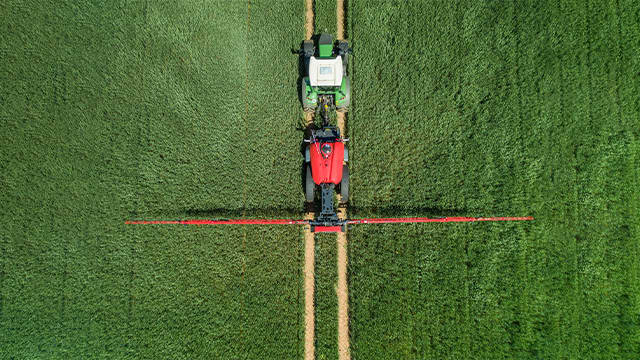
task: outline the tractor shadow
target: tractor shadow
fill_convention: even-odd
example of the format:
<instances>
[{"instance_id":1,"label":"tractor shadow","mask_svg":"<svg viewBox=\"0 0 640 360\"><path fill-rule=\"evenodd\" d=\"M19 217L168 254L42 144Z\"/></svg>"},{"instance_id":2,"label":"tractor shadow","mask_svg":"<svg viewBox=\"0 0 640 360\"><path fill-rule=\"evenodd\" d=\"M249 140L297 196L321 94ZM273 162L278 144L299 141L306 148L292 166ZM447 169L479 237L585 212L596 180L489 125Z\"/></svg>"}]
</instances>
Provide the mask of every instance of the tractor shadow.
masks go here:
<instances>
[{"instance_id":1,"label":"tractor shadow","mask_svg":"<svg viewBox=\"0 0 640 360\"><path fill-rule=\"evenodd\" d=\"M302 216L301 212L299 208L259 207L255 208L237 209L215 208L202 208L204 209L192 208L174 209L171 211L161 211L155 214L149 214L146 216L155 217L164 217L176 219L192 218L225 219L260 218L268 219L275 218L298 218ZM405 217L425 217L434 218L460 216L473 216L475 212L464 209L445 209L433 207L404 207L394 206L366 207L348 206L349 218L355 219L360 218L382 218ZM320 212L319 200L312 203L304 203L304 213L313 212ZM140 214L131 214L135 217Z\"/></svg>"},{"instance_id":2,"label":"tractor shadow","mask_svg":"<svg viewBox=\"0 0 640 360\"><path fill-rule=\"evenodd\" d=\"M357 218L382 218L405 217L423 217L436 218L445 217L466 216L470 213L465 209L447 209L432 207L413 207L385 206L384 205L379 207L367 207L349 206L349 211L350 217Z\"/></svg>"},{"instance_id":3,"label":"tractor shadow","mask_svg":"<svg viewBox=\"0 0 640 360\"><path fill-rule=\"evenodd\" d=\"M184 217L193 218L226 219L257 218L290 218L300 216L300 209L295 208L262 207L258 208L235 209L233 210L222 208L214 208L196 209L192 208L184 209L180 209L171 213L170 215L180 218Z\"/></svg>"}]
</instances>

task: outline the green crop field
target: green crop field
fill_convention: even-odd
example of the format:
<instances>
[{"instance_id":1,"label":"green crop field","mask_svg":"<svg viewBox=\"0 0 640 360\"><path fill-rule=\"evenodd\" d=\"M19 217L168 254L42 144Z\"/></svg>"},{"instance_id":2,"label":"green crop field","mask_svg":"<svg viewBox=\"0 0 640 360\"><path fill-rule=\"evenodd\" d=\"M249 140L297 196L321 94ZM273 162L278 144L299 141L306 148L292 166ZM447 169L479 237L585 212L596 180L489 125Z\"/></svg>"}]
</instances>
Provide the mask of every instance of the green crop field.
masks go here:
<instances>
[{"instance_id":1,"label":"green crop field","mask_svg":"<svg viewBox=\"0 0 640 360\"><path fill-rule=\"evenodd\" d=\"M335 40L336 36L337 25L336 18L336 12L337 0L315 0L314 3L314 24L316 33L322 33L324 32L332 34Z\"/></svg>"},{"instance_id":2,"label":"green crop field","mask_svg":"<svg viewBox=\"0 0 640 360\"><path fill-rule=\"evenodd\" d=\"M303 349L302 228L252 228L125 227L124 219L235 216L300 216L303 201L300 188L300 150L302 114L297 99L298 58L289 51L304 37L304 4L295 2L185 1L178 2L116 1L94 3L11 1L0 4L0 83L0 117L3 130L0 134L0 215L0 358L299 358ZM289 26L281 26L280 20L286 18Z\"/></svg>"},{"instance_id":3,"label":"green crop field","mask_svg":"<svg viewBox=\"0 0 640 360\"><path fill-rule=\"evenodd\" d=\"M244 227L124 226L125 218L302 217L300 141L304 122L297 92L300 59L290 51L304 38L304 1L180 1L38 2L31 0L10 0L0 3L0 217L0 358L140 358L287 359L304 357L303 229L295 227ZM351 216L535 216L535 222L358 226L348 232L351 352L354 359L547 359L566 358L637 359L640 352L640 96L640 6L634 1L384 1L346 0L347 32L355 53L349 68L353 92L346 130L350 141ZM336 236L323 234L316 239L316 358L337 358ZM336 32L336 0L315 0L315 30Z\"/></svg>"},{"instance_id":4,"label":"green crop field","mask_svg":"<svg viewBox=\"0 0 640 360\"><path fill-rule=\"evenodd\" d=\"M535 222L516 224L481 224L356 227L350 234L351 345L354 359L428 359L569 358L636 359L640 353L639 205L640 193L639 90L640 8L635 1L526 1L522 2L448 1L375 2L355 0L349 6L349 31L354 50L352 69L353 107L348 124L351 141L352 214L403 215L535 216Z\"/></svg>"}]
</instances>

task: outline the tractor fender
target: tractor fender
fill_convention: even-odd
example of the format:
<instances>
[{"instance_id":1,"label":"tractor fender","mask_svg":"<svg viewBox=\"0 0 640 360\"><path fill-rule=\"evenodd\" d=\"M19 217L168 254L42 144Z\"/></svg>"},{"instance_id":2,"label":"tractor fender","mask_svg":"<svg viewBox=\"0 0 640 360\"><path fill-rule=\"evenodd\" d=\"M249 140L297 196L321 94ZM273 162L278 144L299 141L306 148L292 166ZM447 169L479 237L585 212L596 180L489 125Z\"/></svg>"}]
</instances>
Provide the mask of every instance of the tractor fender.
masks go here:
<instances>
[{"instance_id":1,"label":"tractor fender","mask_svg":"<svg viewBox=\"0 0 640 360\"><path fill-rule=\"evenodd\" d=\"M301 88L300 92L301 94L303 107L305 111L310 112L314 111L318 104L318 95L309 84L309 77L304 77L301 81L300 86Z\"/></svg>"},{"instance_id":2,"label":"tractor fender","mask_svg":"<svg viewBox=\"0 0 640 360\"><path fill-rule=\"evenodd\" d=\"M340 90L336 94L336 108L338 111L345 112L347 111L350 104L350 94L351 96L350 80L348 76L343 76L342 84Z\"/></svg>"}]
</instances>

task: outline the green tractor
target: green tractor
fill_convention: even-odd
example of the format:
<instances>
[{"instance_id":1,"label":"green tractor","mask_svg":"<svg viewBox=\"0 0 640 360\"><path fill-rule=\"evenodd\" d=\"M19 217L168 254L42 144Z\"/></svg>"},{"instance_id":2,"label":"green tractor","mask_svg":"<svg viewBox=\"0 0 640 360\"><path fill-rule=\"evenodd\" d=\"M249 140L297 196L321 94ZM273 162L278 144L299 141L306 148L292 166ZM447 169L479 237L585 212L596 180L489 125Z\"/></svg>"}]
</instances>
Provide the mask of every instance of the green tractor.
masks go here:
<instances>
[{"instance_id":1,"label":"green tractor","mask_svg":"<svg viewBox=\"0 0 640 360\"><path fill-rule=\"evenodd\" d=\"M350 104L350 95L351 91L349 79L346 74L347 68L348 56L352 51L346 41L337 41L334 48L333 37L329 34L322 34L317 38L318 44L317 50L312 39L303 42L303 47L299 52L304 58L304 64L306 75L301 81L301 93L303 109L307 112L314 112L320 105L324 111L330 107L343 112L347 111Z\"/></svg>"}]
</instances>

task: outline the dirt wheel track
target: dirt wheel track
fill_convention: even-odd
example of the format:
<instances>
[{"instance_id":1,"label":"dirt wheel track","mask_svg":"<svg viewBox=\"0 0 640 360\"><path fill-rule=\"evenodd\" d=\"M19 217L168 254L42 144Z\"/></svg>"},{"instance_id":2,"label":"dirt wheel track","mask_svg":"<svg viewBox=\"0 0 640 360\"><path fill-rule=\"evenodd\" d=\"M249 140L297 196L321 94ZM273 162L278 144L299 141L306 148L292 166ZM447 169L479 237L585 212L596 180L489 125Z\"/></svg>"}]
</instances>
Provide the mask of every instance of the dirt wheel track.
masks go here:
<instances>
[{"instance_id":1,"label":"dirt wheel track","mask_svg":"<svg viewBox=\"0 0 640 360\"><path fill-rule=\"evenodd\" d=\"M338 232L337 237L337 259L338 281L336 290L338 299L338 351L340 360L350 360L349 329L348 304L347 260L347 238L346 233ZM314 304L315 292L315 238L309 227L305 227L305 263L304 267L305 307L305 360L315 360L315 309ZM306 39L310 40L314 33L314 0L305 0L305 25ZM344 5L343 0L337 0L336 4L337 28L337 39L344 40ZM345 113L337 112L337 124L341 133L345 135ZM307 113L305 117L307 125L311 125L313 121L313 114ZM342 207L338 209L338 213L341 218L346 218L346 208ZM310 212L306 214L306 219L312 219L314 214Z\"/></svg>"},{"instance_id":2,"label":"dirt wheel track","mask_svg":"<svg viewBox=\"0 0 640 360\"><path fill-rule=\"evenodd\" d=\"M315 357L315 316L314 303L315 281L315 275L314 271L315 263L315 240L314 235L310 230L308 226L305 226L304 234L305 242L304 286L305 292L305 360L313 360ZM307 213L306 219L313 219L313 213Z\"/></svg>"},{"instance_id":3,"label":"dirt wheel track","mask_svg":"<svg viewBox=\"0 0 640 360\"><path fill-rule=\"evenodd\" d=\"M337 235L337 264L338 280L337 287L338 309L338 348L339 360L350 360L349 326L348 303L348 292L347 269L348 260L347 253L347 236L346 232L339 232ZM344 40L344 4L343 0L336 0L337 40ZM337 112L337 124L340 130L341 134L345 135L345 122L346 118L345 113ZM339 208L339 216L346 219L346 208Z\"/></svg>"},{"instance_id":4,"label":"dirt wheel track","mask_svg":"<svg viewBox=\"0 0 640 360\"><path fill-rule=\"evenodd\" d=\"M336 30L337 34L336 33L338 41L339 40L343 40L344 38L344 1L342 0L336 0L336 12L337 26Z\"/></svg>"},{"instance_id":5,"label":"dirt wheel track","mask_svg":"<svg viewBox=\"0 0 640 360\"><path fill-rule=\"evenodd\" d=\"M313 35L314 29L314 0L306 0L305 10L306 8L305 17L305 24L306 36L306 40L310 40Z\"/></svg>"},{"instance_id":6,"label":"dirt wheel track","mask_svg":"<svg viewBox=\"0 0 640 360\"><path fill-rule=\"evenodd\" d=\"M337 264L338 280L337 287L338 309L338 344L339 360L350 360L349 330L348 299L347 266L348 262L347 251L347 238L346 233L338 233L337 240ZM341 209L340 213L340 217L345 217L346 213L346 209Z\"/></svg>"},{"instance_id":7,"label":"dirt wheel track","mask_svg":"<svg viewBox=\"0 0 640 360\"><path fill-rule=\"evenodd\" d=\"M315 291L315 236L306 225L304 230L305 246L304 284L305 294L305 360L315 360L315 309L314 305ZM310 40L313 35L314 29L314 15L313 0L306 0L305 7L305 23L306 39ZM306 112L305 117L307 126L313 124L313 114ZM307 212L305 219L313 219L314 216L313 212Z\"/></svg>"}]
</instances>

